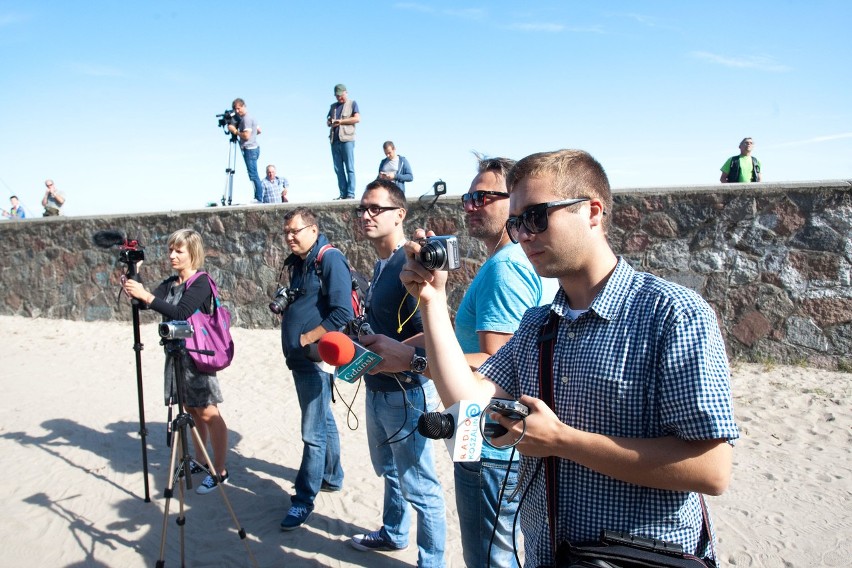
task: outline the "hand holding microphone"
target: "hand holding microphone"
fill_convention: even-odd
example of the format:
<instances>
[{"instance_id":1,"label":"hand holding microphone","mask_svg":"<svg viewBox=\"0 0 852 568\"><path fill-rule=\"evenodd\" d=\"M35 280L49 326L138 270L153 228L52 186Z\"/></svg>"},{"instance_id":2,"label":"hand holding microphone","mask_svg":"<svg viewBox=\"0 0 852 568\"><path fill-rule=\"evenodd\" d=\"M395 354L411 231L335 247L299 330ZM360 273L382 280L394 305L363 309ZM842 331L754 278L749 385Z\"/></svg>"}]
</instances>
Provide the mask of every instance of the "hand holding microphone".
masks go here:
<instances>
[{"instance_id":1,"label":"hand holding microphone","mask_svg":"<svg viewBox=\"0 0 852 568\"><path fill-rule=\"evenodd\" d=\"M327 333L321 337L318 343L318 350L320 358L325 362L338 368L337 377L345 381L352 383L360 378L378 364L383 358L351 340L348 336L340 332L334 331Z\"/></svg>"},{"instance_id":2,"label":"hand holding microphone","mask_svg":"<svg viewBox=\"0 0 852 568\"><path fill-rule=\"evenodd\" d=\"M447 408L444 413L431 412L421 415L418 421L418 432L425 437L432 439L444 439L450 456L454 462L474 462L480 460L483 442L498 449L510 448L518 443L526 431L526 419L530 412L528 407L514 400L494 398L489 403L479 403L474 401L462 400ZM523 421L523 429L519 438L509 445L497 446L487 440L507 435L508 431L506 427L488 418L490 411L514 421Z\"/></svg>"}]
</instances>

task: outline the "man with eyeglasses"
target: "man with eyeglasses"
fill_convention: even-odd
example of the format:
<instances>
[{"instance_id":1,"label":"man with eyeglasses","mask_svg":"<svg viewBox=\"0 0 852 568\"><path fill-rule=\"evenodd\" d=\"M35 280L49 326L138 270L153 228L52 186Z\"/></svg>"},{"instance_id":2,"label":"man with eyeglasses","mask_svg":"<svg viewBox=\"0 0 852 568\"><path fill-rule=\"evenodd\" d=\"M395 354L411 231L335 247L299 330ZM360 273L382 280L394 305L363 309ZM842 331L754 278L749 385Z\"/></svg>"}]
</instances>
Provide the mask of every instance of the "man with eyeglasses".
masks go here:
<instances>
[{"instance_id":1,"label":"man with eyeglasses","mask_svg":"<svg viewBox=\"0 0 852 568\"><path fill-rule=\"evenodd\" d=\"M421 357L411 368L406 382L381 374L364 376L367 437L371 460L376 474L384 478L384 497L382 525L377 531L352 536L350 543L356 549L366 551L395 551L407 548L411 523L410 507L417 513L418 566L439 567L444 565L446 522L443 494L436 472L432 441L416 434L418 418L422 413L435 410L440 402L434 385L423 373L427 362ZM400 271L405 262L404 245L406 241L403 224L407 213L407 202L402 190L390 180L378 179L367 185L357 210L364 233L375 249L378 256L367 296L367 321L374 332L411 345L422 346L422 327L416 299L407 293L399 278Z\"/></svg>"},{"instance_id":2,"label":"man with eyeglasses","mask_svg":"<svg viewBox=\"0 0 852 568\"><path fill-rule=\"evenodd\" d=\"M282 346L287 367L292 371L302 417L301 426L303 449L301 464L294 483L295 494L291 496L291 506L279 526L286 531L293 530L304 524L314 509L315 497L319 491L341 491L344 474L340 461L340 445L338 431L330 405L333 376L324 365L308 357L310 345L315 343L328 331L341 330L354 316L351 301L352 282L348 263L342 252L335 248L328 249L318 265L316 258L321 247L328 243L326 236L320 233L315 213L307 207L297 207L284 215L284 232L286 243L291 252L284 263L289 272L289 301L282 316L281 329Z\"/></svg>"},{"instance_id":3,"label":"man with eyeglasses","mask_svg":"<svg viewBox=\"0 0 852 568\"><path fill-rule=\"evenodd\" d=\"M524 422L493 415L509 432L493 441L501 445L518 441L525 496L520 506L526 567L549 566L565 551L565 542L597 541L603 529L681 544L684 552L706 558L714 555L712 546L701 538L704 524L701 493L719 495L728 487L732 465L732 443L738 436L732 409L728 363L723 341L713 309L695 292L647 273L638 272L613 252L606 237L613 197L602 166L584 151L563 150L531 155L518 162L509 174L510 212L506 227L511 239L519 242L539 275L558 278L561 287L550 306L529 309L511 340L472 374L460 346L446 339L453 332L447 308L446 274L428 271L416 259L420 247L415 240L406 245L408 260L401 276L409 292L419 297L430 372L445 406L462 399L480 400L491 397L518 399L531 410ZM552 364L540 370L540 360L547 360L552 347ZM551 390L551 406L541 399Z\"/></svg>"}]
</instances>

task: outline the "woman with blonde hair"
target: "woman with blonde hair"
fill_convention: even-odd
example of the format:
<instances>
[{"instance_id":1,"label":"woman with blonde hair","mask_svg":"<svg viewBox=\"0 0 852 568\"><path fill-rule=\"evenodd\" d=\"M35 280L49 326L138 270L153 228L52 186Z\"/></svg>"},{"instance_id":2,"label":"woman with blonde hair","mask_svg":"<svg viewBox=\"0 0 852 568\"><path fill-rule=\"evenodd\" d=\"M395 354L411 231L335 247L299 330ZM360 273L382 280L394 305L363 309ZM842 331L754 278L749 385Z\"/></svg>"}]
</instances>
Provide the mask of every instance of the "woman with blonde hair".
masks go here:
<instances>
[{"instance_id":1,"label":"woman with blonde hair","mask_svg":"<svg viewBox=\"0 0 852 568\"><path fill-rule=\"evenodd\" d=\"M197 273L204 260L204 248L200 233L190 229L182 229L175 232L169 237L168 244L170 266L177 273L163 281L152 293L139 282L128 280L124 283L124 290L130 297L140 300L140 309L152 309L163 315L163 321L187 320L197 309L206 314L212 313L213 296L209 279L204 275L197 277L187 288L186 281ZM205 446L209 437L213 451L213 464L223 483L227 482L229 475L225 465L228 442L228 430L217 405L223 401L218 379L215 373L208 374L200 372L188 353L184 352L181 358L184 374L182 397L186 411L192 416L201 441ZM164 373L165 383L164 390L165 402L168 407L177 400L174 360L167 356ZM220 481L209 473L195 491L199 494L206 494L216 488ZM191 465L190 473L201 473L207 469L208 464L202 464L203 456L201 448L195 447L196 458Z\"/></svg>"}]
</instances>

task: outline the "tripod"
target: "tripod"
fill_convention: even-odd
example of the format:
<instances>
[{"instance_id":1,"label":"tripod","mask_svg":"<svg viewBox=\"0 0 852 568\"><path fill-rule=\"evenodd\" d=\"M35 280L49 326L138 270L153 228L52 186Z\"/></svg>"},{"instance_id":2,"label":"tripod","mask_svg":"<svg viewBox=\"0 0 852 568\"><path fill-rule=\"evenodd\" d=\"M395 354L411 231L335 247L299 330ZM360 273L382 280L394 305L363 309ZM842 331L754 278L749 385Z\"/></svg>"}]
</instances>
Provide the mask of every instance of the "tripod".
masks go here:
<instances>
[{"instance_id":1,"label":"tripod","mask_svg":"<svg viewBox=\"0 0 852 568\"><path fill-rule=\"evenodd\" d=\"M226 175L225 186L221 200L222 207L223 206L232 204L233 180L236 164L236 157L238 153L237 148L237 137L233 134L230 139L229 148L228 166L225 171Z\"/></svg>"},{"instance_id":2,"label":"tripod","mask_svg":"<svg viewBox=\"0 0 852 568\"><path fill-rule=\"evenodd\" d=\"M150 502L149 481L146 436L147 438L147 431L145 419L142 374L141 351L145 346L141 343L139 312L139 303L137 299L132 299L132 314L134 341L133 348L135 352L135 356L137 387L138 410L139 414L140 430L139 432L141 440L144 481L144 502ZM135 259L132 259L135 261L127 263L127 269L126 278L138 281L138 274Z\"/></svg>"},{"instance_id":3,"label":"tripod","mask_svg":"<svg viewBox=\"0 0 852 568\"><path fill-rule=\"evenodd\" d=\"M174 388L177 393L177 402L178 414L172 422L171 453L169 469L170 474L164 494L166 499L164 513L159 558L155 567L160 568L165 566L164 560L167 524L171 499L175 483L178 483L179 503L179 513L176 522L180 528L180 547L181 567L185 567L185 490L192 490L191 467L187 429L192 432L194 442L199 449L207 466L208 473L219 481L219 492L236 526L239 537L244 543L247 553L253 565L258 565L248 545L245 531L240 525L225 491L222 476L216 471L212 461L207 453L196 428L192 416L184 411L183 398L184 374L183 355L189 351L195 351L186 348L184 339L164 339L160 342L165 346L167 355L173 362L175 374ZM176 467L179 450L181 455Z\"/></svg>"}]
</instances>

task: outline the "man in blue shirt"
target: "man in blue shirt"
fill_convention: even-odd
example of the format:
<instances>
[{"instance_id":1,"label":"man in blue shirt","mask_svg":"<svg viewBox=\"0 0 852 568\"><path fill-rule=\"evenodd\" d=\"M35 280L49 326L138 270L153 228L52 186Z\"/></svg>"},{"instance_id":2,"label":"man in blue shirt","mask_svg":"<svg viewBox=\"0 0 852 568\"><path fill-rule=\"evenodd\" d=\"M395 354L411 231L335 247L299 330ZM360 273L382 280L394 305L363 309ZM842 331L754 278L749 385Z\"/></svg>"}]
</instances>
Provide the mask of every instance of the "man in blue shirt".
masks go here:
<instances>
[{"instance_id":1,"label":"man in blue shirt","mask_svg":"<svg viewBox=\"0 0 852 568\"><path fill-rule=\"evenodd\" d=\"M282 346L287 366L292 372L302 417L301 432L304 446L300 467L294 484L296 493L291 496L291 506L280 525L286 531L296 529L306 521L314 508L315 497L319 491L337 491L341 490L344 474L341 466L339 435L330 405L333 376L323 365L307 357L305 347L316 342L328 331L339 330L354 317L351 301L351 278L348 262L338 249L327 250L317 268L316 259L317 251L329 241L319 230L316 214L308 208L299 207L288 212L284 217L284 234L291 253L284 262L290 273L288 299L281 323Z\"/></svg>"},{"instance_id":2,"label":"man in blue shirt","mask_svg":"<svg viewBox=\"0 0 852 568\"><path fill-rule=\"evenodd\" d=\"M539 275L558 278L561 286L551 306L529 309L511 340L472 374L460 346L446 339L453 333L447 307L446 274L426 270L416 259L420 246L413 240L405 246L409 259L400 276L410 293L419 296L430 372L444 404L495 397L517 399L531 410L524 423L494 415L509 432L493 441L499 444L517 443L527 480L520 512L527 568L551 565L561 543L596 540L603 528L681 544L685 552L704 557L712 555L707 545L699 547L703 524L699 493L721 494L729 483L732 465L732 443L738 436L732 410L728 363L724 344L713 309L693 291L651 275L637 272L612 252L606 237L613 196L602 166L584 151L563 150L531 155L518 162L509 174L510 215L505 226L512 240L519 243ZM539 366L541 330L552 316L557 324L552 365L552 407L541 400ZM548 494L539 459L556 458L555 478Z\"/></svg>"},{"instance_id":3,"label":"man in blue shirt","mask_svg":"<svg viewBox=\"0 0 852 568\"><path fill-rule=\"evenodd\" d=\"M367 551L393 551L407 548L411 522L410 508L417 512L418 567L444 567L446 521L443 493L436 473L432 441L416 434L418 418L422 413L435 410L439 403L434 384L423 374L422 368L403 381L384 375L368 375L364 377L367 435L371 460L376 474L384 478L384 496L382 526L374 532L354 535L349 543L357 549ZM415 345L422 345L422 327L416 299L407 294L398 275L405 262L403 247L406 241L403 224L407 211L406 199L401 190L390 180L376 180L368 184L357 210L365 235L374 247L378 256L367 297L367 321L374 332Z\"/></svg>"},{"instance_id":4,"label":"man in blue shirt","mask_svg":"<svg viewBox=\"0 0 852 568\"><path fill-rule=\"evenodd\" d=\"M286 178L279 178L276 174L276 167L271 164L266 167L266 176L262 181L263 193L261 203L271 203L275 204L284 202L288 202L287 193L289 185Z\"/></svg>"}]
</instances>

